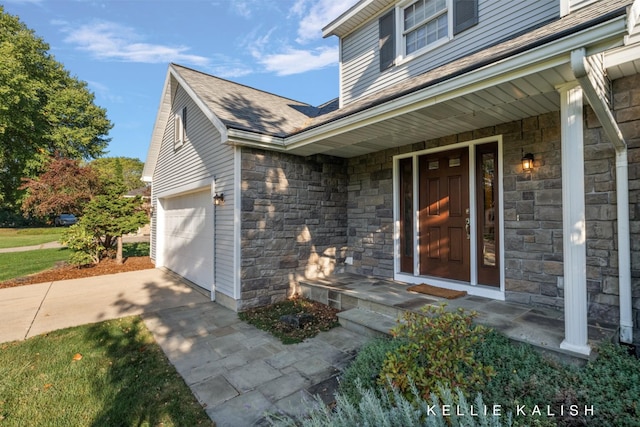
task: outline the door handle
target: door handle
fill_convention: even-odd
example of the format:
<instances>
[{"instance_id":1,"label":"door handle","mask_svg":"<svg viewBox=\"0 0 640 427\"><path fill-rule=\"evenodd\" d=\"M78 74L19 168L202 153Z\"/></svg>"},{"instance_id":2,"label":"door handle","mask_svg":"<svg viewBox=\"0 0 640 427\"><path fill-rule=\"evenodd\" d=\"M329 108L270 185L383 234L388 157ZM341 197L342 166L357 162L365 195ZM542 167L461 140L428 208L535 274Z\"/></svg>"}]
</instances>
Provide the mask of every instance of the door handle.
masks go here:
<instances>
[{"instance_id":1,"label":"door handle","mask_svg":"<svg viewBox=\"0 0 640 427\"><path fill-rule=\"evenodd\" d=\"M468 241L470 238L470 218L466 218L465 221L465 228Z\"/></svg>"}]
</instances>

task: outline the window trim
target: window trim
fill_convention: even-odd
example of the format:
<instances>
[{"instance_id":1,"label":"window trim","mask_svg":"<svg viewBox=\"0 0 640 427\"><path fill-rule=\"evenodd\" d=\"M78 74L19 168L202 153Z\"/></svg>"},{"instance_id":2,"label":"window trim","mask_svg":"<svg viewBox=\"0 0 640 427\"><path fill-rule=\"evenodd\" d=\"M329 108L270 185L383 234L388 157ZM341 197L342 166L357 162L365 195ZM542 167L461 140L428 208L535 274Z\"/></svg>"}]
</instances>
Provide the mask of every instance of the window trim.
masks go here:
<instances>
[{"instance_id":1,"label":"window trim","mask_svg":"<svg viewBox=\"0 0 640 427\"><path fill-rule=\"evenodd\" d=\"M400 3L396 7L396 50L399 54L397 56L397 65L410 61L447 43L453 38L453 5L452 0L446 0L446 8L431 16L429 20L421 21L421 24L411 27L415 30L422 24L430 22L447 12L447 36L439 39L434 42L423 47L409 54L406 53L406 36L409 32L404 27L404 13L405 9L421 0L410 0Z\"/></svg>"},{"instance_id":2,"label":"window trim","mask_svg":"<svg viewBox=\"0 0 640 427\"><path fill-rule=\"evenodd\" d=\"M176 112L174 116L174 150L175 150L183 146L186 139L186 116L187 108L186 106Z\"/></svg>"}]
</instances>

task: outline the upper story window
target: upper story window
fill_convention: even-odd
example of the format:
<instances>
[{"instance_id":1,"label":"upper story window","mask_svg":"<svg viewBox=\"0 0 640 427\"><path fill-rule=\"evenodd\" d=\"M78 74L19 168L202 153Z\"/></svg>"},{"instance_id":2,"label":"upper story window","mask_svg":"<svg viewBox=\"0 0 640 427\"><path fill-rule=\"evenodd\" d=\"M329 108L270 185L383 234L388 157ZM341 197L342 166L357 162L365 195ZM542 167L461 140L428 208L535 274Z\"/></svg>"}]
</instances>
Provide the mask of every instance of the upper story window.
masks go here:
<instances>
[{"instance_id":1,"label":"upper story window","mask_svg":"<svg viewBox=\"0 0 640 427\"><path fill-rule=\"evenodd\" d=\"M403 36L404 40L405 54L409 55L441 39L445 39L449 37L447 0L420 0L403 9Z\"/></svg>"},{"instance_id":2,"label":"upper story window","mask_svg":"<svg viewBox=\"0 0 640 427\"><path fill-rule=\"evenodd\" d=\"M379 18L379 49L380 71L384 71L396 65L405 58L411 58L428 51L430 46L436 46L454 37L458 34L478 24L479 20L478 0L419 0L411 2L404 2L404 5L393 8Z\"/></svg>"}]
</instances>

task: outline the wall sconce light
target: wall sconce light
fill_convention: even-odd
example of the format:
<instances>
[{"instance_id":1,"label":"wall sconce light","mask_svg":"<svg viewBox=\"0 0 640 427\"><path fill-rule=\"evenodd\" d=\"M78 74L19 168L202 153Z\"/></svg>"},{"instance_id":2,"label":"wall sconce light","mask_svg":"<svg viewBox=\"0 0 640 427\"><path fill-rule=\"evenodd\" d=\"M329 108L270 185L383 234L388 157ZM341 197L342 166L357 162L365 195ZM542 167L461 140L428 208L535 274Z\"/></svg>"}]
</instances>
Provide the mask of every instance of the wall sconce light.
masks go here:
<instances>
[{"instance_id":1,"label":"wall sconce light","mask_svg":"<svg viewBox=\"0 0 640 427\"><path fill-rule=\"evenodd\" d=\"M224 203L224 194L222 193L219 194L217 193L216 192L213 198L214 205L223 205Z\"/></svg>"},{"instance_id":2,"label":"wall sconce light","mask_svg":"<svg viewBox=\"0 0 640 427\"><path fill-rule=\"evenodd\" d=\"M522 168L524 172L531 172L533 168L534 164L534 155L531 153L526 153L526 155L522 149L522 159L521 157Z\"/></svg>"}]
</instances>

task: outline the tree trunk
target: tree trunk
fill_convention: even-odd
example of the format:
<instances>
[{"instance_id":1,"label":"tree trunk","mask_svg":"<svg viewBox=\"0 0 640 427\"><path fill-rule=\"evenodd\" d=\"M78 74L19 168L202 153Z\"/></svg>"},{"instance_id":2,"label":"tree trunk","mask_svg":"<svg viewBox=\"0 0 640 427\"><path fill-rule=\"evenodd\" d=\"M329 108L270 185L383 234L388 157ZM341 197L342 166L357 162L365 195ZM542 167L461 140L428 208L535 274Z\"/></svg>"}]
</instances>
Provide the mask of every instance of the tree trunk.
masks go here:
<instances>
[{"instance_id":1,"label":"tree trunk","mask_svg":"<svg viewBox=\"0 0 640 427\"><path fill-rule=\"evenodd\" d=\"M116 263L119 265L123 264L123 251L122 236L118 236L117 239L117 244Z\"/></svg>"}]
</instances>

